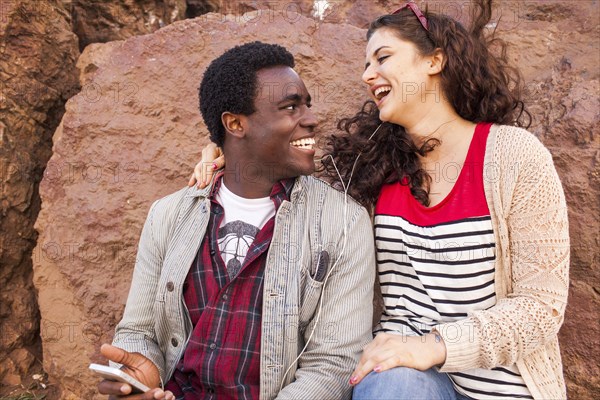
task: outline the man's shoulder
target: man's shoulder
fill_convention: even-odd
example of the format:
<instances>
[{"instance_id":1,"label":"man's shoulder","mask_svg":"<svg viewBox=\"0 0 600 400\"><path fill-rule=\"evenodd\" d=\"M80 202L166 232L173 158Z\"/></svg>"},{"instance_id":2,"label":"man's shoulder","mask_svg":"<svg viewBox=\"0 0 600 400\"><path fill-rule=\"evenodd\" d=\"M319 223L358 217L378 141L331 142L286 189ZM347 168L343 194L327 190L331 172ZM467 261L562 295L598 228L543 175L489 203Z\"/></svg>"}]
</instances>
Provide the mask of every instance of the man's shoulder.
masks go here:
<instances>
[{"instance_id":1,"label":"man's shoulder","mask_svg":"<svg viewBox=\"0 0 600 400\"><path fill-rule=\"evenodd\" d=\"M177 215L180 211L182 206L185 206L186 199L193 199L199 196L196 196L198 190L195 188L186 187L160 198L153 203L150 211L156 218L161 220L168 219ZM193 204L190 200L190 205Z\"/></svg>"},{"instance_id":2,"label":"man's shoulder","mask_svg":"<svg viewBox=\"0 0 600 400\"><path fill-rule=\"evenodd\" d=\"M349 195L346 194L342 191L333 187L327 182L321 179L311 176L300 176L297 180L296 184L301 186L301 190L305 191L308 197L315 197L322 199L323 205L330 205L334 206L343 205L347 199L348 207L352 210L364 209L365 208Z\"/></svg>"}]
</instances>

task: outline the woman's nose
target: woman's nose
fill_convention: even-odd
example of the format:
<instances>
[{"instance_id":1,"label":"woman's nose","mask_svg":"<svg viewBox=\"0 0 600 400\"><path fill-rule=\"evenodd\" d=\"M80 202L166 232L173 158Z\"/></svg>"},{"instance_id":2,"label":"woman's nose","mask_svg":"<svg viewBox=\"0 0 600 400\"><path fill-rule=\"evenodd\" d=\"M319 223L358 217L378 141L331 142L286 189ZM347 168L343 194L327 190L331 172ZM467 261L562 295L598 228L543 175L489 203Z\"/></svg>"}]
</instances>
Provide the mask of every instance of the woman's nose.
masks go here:
<instances>
[{"instance_id":1,"label":"woman's nose","mask_svg":"<svg viewBox=\"0 0 600 400\"><path fill-rule=\"evenodd\" d=\"M362 75L362 79L366 84L370 84L371 81L376 78L377 75L375 69L373 65L369 65L364 71Z\"/></svg>"}]
</instances>

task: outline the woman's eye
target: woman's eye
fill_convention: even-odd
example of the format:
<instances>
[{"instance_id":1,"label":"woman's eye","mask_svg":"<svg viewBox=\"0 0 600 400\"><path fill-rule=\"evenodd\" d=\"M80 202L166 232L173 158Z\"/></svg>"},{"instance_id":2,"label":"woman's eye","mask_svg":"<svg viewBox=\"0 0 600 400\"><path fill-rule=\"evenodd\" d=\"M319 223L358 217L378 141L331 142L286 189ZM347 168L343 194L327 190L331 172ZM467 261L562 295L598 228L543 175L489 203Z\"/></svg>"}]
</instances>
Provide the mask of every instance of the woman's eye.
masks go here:
<instances>
[{"instance_id":1,"label":"woman's eye","mask_svg":"<svg viewBox=\"0 0 600 400\"><path fill-rule=\"evenodd\" d=\"M380 63L380 64L386 59L390 56L388 55L384 56L382 56L378 58L377 59L378 63Z\"/></svg>"}]
</instances>

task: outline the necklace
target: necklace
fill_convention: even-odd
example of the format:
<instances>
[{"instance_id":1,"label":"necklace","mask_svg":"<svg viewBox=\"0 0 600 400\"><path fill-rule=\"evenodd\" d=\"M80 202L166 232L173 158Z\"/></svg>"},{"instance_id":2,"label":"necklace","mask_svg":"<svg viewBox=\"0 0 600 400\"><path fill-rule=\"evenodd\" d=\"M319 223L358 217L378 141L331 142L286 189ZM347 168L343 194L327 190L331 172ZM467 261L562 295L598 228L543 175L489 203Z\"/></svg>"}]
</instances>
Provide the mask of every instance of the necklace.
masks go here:
<instances>
[{"instance_id":1,"label":"necklace","mask_svg":"<svg viewBox=\"0 0 600 400\"><path fill-rule=\"evenodd\" d=\"M439 125L435 130L425 137L430 137L438 131L441 127L457 120L457 118L453 118L455 119L452 119Z\"/></svg>"}]
</instances>

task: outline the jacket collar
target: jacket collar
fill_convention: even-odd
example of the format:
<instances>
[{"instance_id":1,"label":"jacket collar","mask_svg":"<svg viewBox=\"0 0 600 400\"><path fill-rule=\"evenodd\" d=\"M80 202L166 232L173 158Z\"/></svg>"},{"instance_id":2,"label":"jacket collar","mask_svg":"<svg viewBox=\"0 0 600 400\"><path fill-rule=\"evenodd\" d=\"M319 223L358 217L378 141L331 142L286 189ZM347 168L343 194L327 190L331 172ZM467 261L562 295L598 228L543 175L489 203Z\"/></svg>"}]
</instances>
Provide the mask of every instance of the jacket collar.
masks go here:
<instances>
[{"instance_id":1,"label":"jacket collar","mask_svg":"<svg viewBox=\"0 0 600 400\"><path fill-rule=\"evenodd\" d=\"M209 196L217 178L223 170L218 170L213 176L210 183L204 189L199 189L195 186L188 188L185 197L190 197L194 198L198 197L205 198L209 197ZM290 202L294 203L294 202L300 198L306 186L307 180L307 176L298 176L296 179L290 195Z\"/></svg>"}]
</instances>

